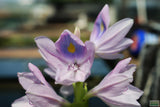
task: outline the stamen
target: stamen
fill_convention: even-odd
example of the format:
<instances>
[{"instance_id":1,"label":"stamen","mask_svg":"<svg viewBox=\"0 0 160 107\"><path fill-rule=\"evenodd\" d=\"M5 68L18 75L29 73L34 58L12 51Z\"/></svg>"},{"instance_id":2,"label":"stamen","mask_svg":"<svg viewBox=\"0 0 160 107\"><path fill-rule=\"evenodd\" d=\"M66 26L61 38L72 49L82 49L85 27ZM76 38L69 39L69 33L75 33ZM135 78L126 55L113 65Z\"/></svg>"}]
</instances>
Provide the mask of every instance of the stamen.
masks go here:
<instances>
[{"instance_id":1,"label":"stamen","mask_svg":"<svg viewBox=\"0 0 160 107\"><path fill-rule=\"evenodd\" d=\"M68 47L68 51L71 53L74 53L76 51L75 47L71 42Z\"/></svg>"},{"instance_id":2,"label":"stamen","mask_svg":"<svg viewBox=\"0 0 160 107\"><path fill-rule=\"evenodd\" d=\"M76 63L69 65L68 70L76 72L78 71L80 66Z\"/></svg>"}]
</instances>

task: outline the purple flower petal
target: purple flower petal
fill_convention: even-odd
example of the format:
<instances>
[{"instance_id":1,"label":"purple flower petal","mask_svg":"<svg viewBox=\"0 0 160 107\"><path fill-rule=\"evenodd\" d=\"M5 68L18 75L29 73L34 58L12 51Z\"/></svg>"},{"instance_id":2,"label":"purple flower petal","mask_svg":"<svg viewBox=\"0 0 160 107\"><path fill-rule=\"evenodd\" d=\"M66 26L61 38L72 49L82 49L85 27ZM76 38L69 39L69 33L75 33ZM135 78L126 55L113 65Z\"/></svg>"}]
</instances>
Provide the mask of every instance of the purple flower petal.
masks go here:
<instances>
[{"instance_id":1,"label":"purple flower petal","mask_svg":"<svg viewBox=\"0 0 160 107\"><path fill-rule=\"evenodd\" d=\"M78 62L74 63L69 63L66 67L66 68L61 69L60 67L59 71L56 71L56 77L55 75L56 84L69 85L73 84L71 83L79 82L83 82L87 79L91 72L90 70L94 59L94 47L93 43L88 41L88 42L85 43L87 51L86 50L86 55L82 58L76 61Z\"/></svg>"},{"instance_id":2,"label":"purple flower petal","mask_svg":"<svg viewBox=\"0 0 160 107\"><path fill-rule=\"evenodd\" d=\"M65 61L64 57L61 56L62 57L58 57L60 56L58 52L57 51L57 50L54 43L53 42L53 41L48 38L44 36L39 36L41 37L37 37L36 36L35 41L39 49L39 51L43 58L47 61L47 59L50 59L46 57L52 57L53 56L56 60L58 58L64 62L65 62Z\"/></svg>"},{"instance_id":3,"label":"purple flower petal","mask_svg":"<svg viewBox=\"0 0 160 107\"><path fill-rule=\"evenodd\" d=\"M130 81L128 82L133 82L129 80L133 80L133 76L132 75L136 68L136 66L132 64L129 64L129 63L131 60L131 58L126 58L128 59L125 59L119 62L113 70L103 79L99 85L104 86L112 84L115 82L119 82L122 81L123 83L123 79L126 80L126 79ZM109 79L112 78L112 76L119 78L117 79ZM106 84L106 81L109 81L111 81L107 83L109 84Z\"/></svg>"},{"instance_id":4,"label":"purple flower petal","mask_svg":"<svg viewBox=\"0 0 160 107\"><path fill-rule=\"evenodd\" d=\"M47 87L43 85L35 84L31 86L26 92L26 94L28 98L33 104L34 105L37 107L45 107L43 106L48 107L58 107L56 106L60 107L63 105L61 104L67 103L69 103L64 100L64 99L57 95L54 90L50 87Z\"/></svg>"},{"instance_id":5,"label":"purple flower petal","mask_svg":"<svg viewBox=\"0 0 160 107\"><path fill-rule=\"evenodd\" d=\"M131 44L134 42L131 39L125 38L124 37L131 27L133 23L133 20L131 19L125 18L127 19L124 19L118 22L112 26L105 32L101 38L96 41L94 41L96 50L96 54L100 57L104 58L105 59L114 59L124 57L120 54L117 53L125 49Z\"/></svg>"},{"instance_id":6,"label":"purple flower petal","mask_svg":"<svg viewBox=\"0 0 160 107\"><path fill-rule=\"evenodd\" d=\"M118 42L116 46L109 48L102 47L98 49L97 53L102 53L104 52L109 53L116 53L121 51L125 49L130 46L133 42L132 40L128 38L126 38L122 39L119 43Z\"/></svg>"},{"instance_id":7,"label":"purple flower petal","mask_svg":"<svg viewBox=\"0 0 160 107\"><path fill-rule=\"evenodd\" d=\"M44 50L53 55L57 54L55 45L52 40L51 40L48 38L44 36L38 36L40 37L36 37L35 40L36 43L39 49L44 51Z\"/></svg>"},{"instance_id":8,"label":"purple flower petal","mask_svg":"<svg viewBox=\"0 0 160 107\"><path fill-rule=\"evenodd\" d=\"M27 90L31 85L36 83L37 84L41 84L41 82L36 78L35 77L33 74L33 73L28 72L24 72L22 73L18 73L18 78L20 83L25 90Z\"/></svg>"},{"instance_id":9,"label":"purple flower petal","mask_svg":"<svg viewBox=\"0 0 160 107\"><path fill-rule=\"evenodd\" d=\"M94 44L92 42L88 41L86 41L85 44L87 50L85 56L82 58L78 60L77 59L77 63L82 65L84 63L89 60L92 66L92 64L94 60L95 50Z\"/></svg>"},{"instance_id":10,"label":"purple flower petal","mask_svg":"<svg viewBox=\"0 0 160 107\"><path fill-rule=\"evenodd\" d=\"M61 54L61 55L65 57L63 58L67 58L73 62L78 59L82 58L85 54L86 50L84 43L76 36L71 33L70 31L66 30L61 34L61 35L59 39L57 40L55 44L58 50L59 54Z\"/></svg>"},{"instance_id":11,"label":"purple flower petal","mask_svg":"<svg viewBox=\"0 0 160 107\"><path fill-rule=\"evenodd\" d=\"M40 50L40 52L44 57L44 58L46 61L50 69L51 70L47 71L46 70L44 71L48 74L54 79L57 71L59 71L59 69L65 69L67 66L67 62L66 62L63 60L59 59L59 57L57 57L48 53L48 52L44 50ZM51 73L52 72L54 73Z\"/></svg>"},{"instance_id":12,"label":"purple flower petal","mask_svg":"<svg viewBox=\"0 0 160 107\"><path fill-rule=\"evenodd\" d=\"M101 11L97 17L96 21L95 22L93 30L91 34L90 40L93 41L94 41L100 38L102 35L108 28L110 20L109 13L109 8L107 4L106 4ZM101 28L102 27L104 28Z\"/></svg>"},{"instance_id":13,"label":"purple flower petal","mask_svg":"<svg viewBox=\"0 0 160 107\"><path fill-rule=\"evenodd\" d=\"M28 66L30 70L39 81L43 84L47 86L50 86L43 76L40 70L34 65L30 63L29 62Z\"/></svg>"},{"instance_id":14,"label":"purple flower petal","mask_svg":"<svg viewBox=\"0 0 160 107\"><path fill-rule=\"evenodd\" d=\"M136 100L142 95L142 91L141 91L135 87L130 85L130 84L133 80L133 75L132 77L134 70L135 72L135 65L129 63L131 59L132 58L128 58L128 59L123 60L119 62L116 66L101 82L94 88L90 91L89 90L89 94L93 94L93 95L98 97L103 100L106 104L110 105L114 105L116 107L120 106L121 107L131 107L135 106L136 107L140 106L138 102ZM133 94L134 93L136 94Z\"/></svg>"},{"instance_id":15,"label":"purple flower petal","mask_svg":"<svg viewBox=\"0 0 160 107\"><path fill-rule=\"evenodd\" d=\"M139 99L141 95L142 97L143 92L137 88L131 85L129 85L127 90L122 94L118 96L113 97L109 97L107 98L105 94L106 93L101 93L97 95L97 96L103 100L104 102L112 107L112 106L115 107L141 107L141 106L137 101L137 99Z\"/></svg>"},{"instance_id":16,"label":"purple flower petal","mask_svg":"<svg viewBox=\"0 0 160 107\"><path fill-rule=\"evenodd\" d=\"M29 68L32 72L28 72L18 73L18 78L20 83L25 90L27 90L31 85L36 84L42 84L47 86L50 87L50 86L43 76L40 70L34 65L30 63L28 64Z\"/></svg>"},{"instance_id":17,"label":"purple flower petal","mask_svg":"<svg viewBox=\"0 0 160 107\"><path fill-rule=\"evenodd\" d=\"M95 47L95 53L100 57L107 59L114 59L122 57L122 55L117 53L127 48L132 42L132 40L124 38L132 26L133 24L133 20L129 18L126 18L121 20L110 27L108 29L109 21L109 10L108 5L105 5L104 7L99 14L95 22L93 30L90 37L90 41L94 43ZM100 28L103 26L103 29Z\"/></svg>"},{"instance_id":18,"label":"purple flower petal","mask_svg":"<svg viewBox=\"0 0 160 107\"><path fill-rule=\"evenodd\" d=\"M122 40L126 35L132 26L133 24L133 20L129 18L124 18L126 19L123 19L113 25L105 32L101 38L96 41L96 45L97 47L101 47L101 49L103 45L105 48L109 48L114 46Z\"/></svg>"},{"instance_id":19,"label":"purple flower petal","mask_svg":"<svg viewBox=\"0 0 160 107\"><path fill-rule=\"evenodd\" d=\"M85 72L83 68L82 70L81 67L79 67L76 65L73 64L69 66L69 67L58 72L58 70L55 78L56 82L54 83L58 84L67 85L72 85L73 83L80 82L84 82L90 74L91 73L85 70ZM90 62L83 64L84 65L82 66L87 65L87 67L91 64L87 64Z\"/></svg>"},{"instance_id":20,"label":"purple flower petal","mask_svg":"<svg viewBox=\"0 0 160 107\"><path fill-rule=\"evenodd\" d=\"M61 37L57 40L55 44L48 39L49 38L42 37L35 39L37 44L39 48L39 50L43 58L44 58L48 65L49 69L45 69L45 72L50 75L54 80L55 78L55 83L58 84L66 85L70 85L76 82L84 82L90 74L90 71L94 58L95 47L93 43L89 41L88 41L84 44L80 39L80 38L72 34L70 31L66 30L61 34ZM47 46L46 47L47 43L40 43L45 41L45 42L49 41L48 45L52 44L53 48L54 49L49 49L52 48L52 47ZM76 33L79 37L79 31L76 31Z\"/></svg>"},{"instance_id":21,"label":"purple flower petal","mask_svg":"<svg viewBox=\"0 0 160 107\"><path fill-rule=\"evenodd\" d=\"M28 99L27 96L24 96L16 100L12 103L11 107L37 107L33 105L32 105Z\"/></svg>"},{"instance_id":22,"label":"purple flower petal","mask_svg":"<svg viewBox=\"0 0 160 107\"><path fill-rule=\"evenodd\" d=\"M61 97L56 94L56 93L48 83L43 76L39 69L34 65L30 63L28 65L30 70L33 72L29 73L18 73L19 81L26 91L26 93L27 97L22 98L24 99L17 100L12 104L14 105L21 104L21 102L24 102L24 104L28 105L29 102L31 104L34 105L34 107L44 107L44 104L46 107L50 107L53 106L51 107L59 106L59 107L63 105L65 103L69 103Z\"/></svg>"}]
</instances>

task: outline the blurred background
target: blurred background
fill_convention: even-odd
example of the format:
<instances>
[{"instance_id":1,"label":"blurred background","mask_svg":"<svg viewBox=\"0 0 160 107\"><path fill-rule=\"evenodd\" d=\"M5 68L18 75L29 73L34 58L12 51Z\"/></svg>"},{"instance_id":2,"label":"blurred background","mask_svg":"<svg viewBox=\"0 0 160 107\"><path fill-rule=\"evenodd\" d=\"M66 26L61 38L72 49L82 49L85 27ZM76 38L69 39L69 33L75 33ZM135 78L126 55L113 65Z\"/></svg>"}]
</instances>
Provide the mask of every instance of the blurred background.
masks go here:
<instances>
[{"instance_id":1,"label":"blurred background","mask_svg":"<svg viewBox=\"0 0 160 107\"><path fill-rule=\"evenodd\" d=\"M140 100L139 100L143 107L149 106L151 101L155 100L157 104L160 100L160 47L159 43L160 29L160 0L0 0L0 103L1 107L10 107L11 103L16 99L24 95L25 92L18 82L17 72L28 72L28 61L38 66L42 71L46 66L46 64L38 52L38 49L35 44L34 38L38 36L46 36L50 38L55 42L59 36L64 29L68 29L73 32L75 27L78 26L81 30L81 39L84 41L88 40L93 27L94 22L98 14L105 4L109 4L110 10L111 25L121 19L128 17L133 18L135 23L130 31L127 35L127 37L131 37L134 42L128 49L122 52L124 54L124 58L131 57L133 58L131 63L137 64L137 70L134 75L134 80L133 84L140 88L144 93ZM89 88L91 88L100 82L103 77L109 72L113 69L119 60L104 60L96 58L92 68L92 75L87 81ZM101 107L107 107L101 100L94 98L90 101L93 102L90 106L92 107L96 107L101 105ZM58 85L54 85L54 81L46 75L47 79L53 86L58 93L60 86Z\"/></svg>"}]
</instances>

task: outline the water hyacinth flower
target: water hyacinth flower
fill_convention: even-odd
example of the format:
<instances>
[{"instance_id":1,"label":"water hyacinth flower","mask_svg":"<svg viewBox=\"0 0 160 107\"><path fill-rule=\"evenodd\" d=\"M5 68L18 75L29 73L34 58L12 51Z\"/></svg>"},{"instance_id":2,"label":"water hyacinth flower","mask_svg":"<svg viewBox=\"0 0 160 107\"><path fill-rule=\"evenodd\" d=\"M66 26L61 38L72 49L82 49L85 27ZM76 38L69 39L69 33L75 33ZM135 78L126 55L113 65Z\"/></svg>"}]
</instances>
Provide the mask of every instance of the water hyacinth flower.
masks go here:
<instances>
[{"instance_id":1,"label":"water hyacinth flower","mask_svg":"<svg viewBox=\"0 0 160 107\"><path fill-rule=\"evenodd\" d=\"M58 95L56 93L53 89L48 83L43 76L39 69L34 65L30 63L29 64L29 68L31 72L27 72L19 73L18 74L19 81L22 86L26 91L26 95L18 99L13 102L12 107L52 107L60 107L64 105L69 104L69 102L68 102L64 99Z\"/></svg>"},{"instance_id":2,"label":"water hyacinth flower","mask_svg":"<svg viewBox=\"0 0 160 107\"><path fill-rule=\"evenodd\" d=\"M69 85L71 85L76 82L83 82L87 79L90 74L90 70L94 59L94 47L93 43L89 41L84 43L80 40L79 36L80 36L79 30L76 30L75 33L77 35L72 34L70 31L66 30L61 34L60 38L54 43L49 38L42 36L35 38L35 41L43 58L44 58L47 63L49 67L50 68L45 69L44 71L48 74L54 79L56 84Z\"/></svg>"},{"instance_id":3,"label":"water hyacinth flower","mask_svg":"<svg viewBox=\"0 0 160 107\"><path fill-rule=\"evenodd\" d=\"M76 28L74 34L67 30L63 31L60 37L55 43L50 39L44 36L41 36L34 39L39 49L40 53L46 62L49 68L44 69L45 74L46 73L54 79L56 84L60 84L63 85L59 92L66 98L74 93L74 99L72 103L69 102L57 94L56 93L50 84L46 81L41 72L36 66L30 63L28 65L31 72L18 73L18 77L19 81L22 86L26 91L26 95L18 99L13 102L12 107L88 107L89 103L88 102L90 97L97 97L104 101L108 105L112 107L140 107L140 105L137 101L143 93L142 91L130 84L133 80L133 74L137 66L128 63L130 63L131 58L125 59L119 62L113 70L107 75L104 78L98 85L89 91L88 90L85 81L89 76L91 72L91 68L94 58L95 53L102 58L109 59L113 59L122 57L122 55L118 53L123 50L129 46L132 42L132 40L125 37L131 27L133 23L132 19L127 18L120 21L108 28L109 24L109 9L106 4L99 14L95 22L93 30L91 34L90 41L83 43L80 39L80 30Z\"/></svg>"},{"instance_id":4,"label":"water hyacinth flower","mask_svg":"<svg viewBox=\"0 0 160 107\"><path fill-rule=\"evenodd\" d=\"M92 41L95 45L95 51L96 55L97 55L102 58L109 59L113 59L120 58L124 55L117 53L125 49L133 43L133 41L131 39L127 38L125 38L125 36L128 32L132 26L133 24L133 20L129 18L126 18L119 21L110 27L108 27L109 25L110 20L109 13L109 9L108 5L105 5L97 17L95 22L94 24L93 31L91 33L90 37L90 41Z\"/></svg>"},{"instance_id":5,"label":"water hyacinth flower","mask_svg":"<svg viewBox=\"0 0 160 107\"><path fill-rule=\"evenodd\" d=\"M130 84L133 80L133 75L132 77L134 70L135 72L135 65L129 63L131 59L130 57L119 62L113 70L107 75L104 78L96 87L92 89L88 92L87 96L94 96L98 97L104 101L107 104L112 107L140 107L140 105L137 101L137 100L143 93L142 91L135 87Z\"/></svg>"}]
</instances>

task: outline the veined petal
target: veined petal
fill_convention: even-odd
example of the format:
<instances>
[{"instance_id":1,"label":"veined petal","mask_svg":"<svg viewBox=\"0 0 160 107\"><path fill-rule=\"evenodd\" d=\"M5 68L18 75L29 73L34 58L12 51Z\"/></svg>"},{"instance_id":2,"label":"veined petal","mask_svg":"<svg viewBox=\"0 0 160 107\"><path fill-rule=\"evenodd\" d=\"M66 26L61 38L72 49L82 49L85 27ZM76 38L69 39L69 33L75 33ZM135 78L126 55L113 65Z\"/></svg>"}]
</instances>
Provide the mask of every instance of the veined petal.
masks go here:
<instances>
[{"instance_id":1,"label":"veined petal","mask_svg":"<svg viewBox=\"0 0 160 107\"><path fill-rule=\"evenodd\" d=\"M96 41L95 44L97 49L100 48L102 48L104 46L105 48L109 48L114 46L122 40L126 35L132 26L133 24L133 19L128 18L124 18L126 19L123 19L116 23L110 27L109 28L106 32L105 31L101 38Z\"/></svg>"},{"instance_id":2,"label":"veined petal","mask_svg":"<svg viewBox=\"0 0 160 107\"><path fill-rule=\"evenodd\" d=\"M60 55L58 57L50 54L46 51L42 50L40 50L40 53L44 55L43 56L47 63L50 68L56 73L58 71L56 70L64 67L68 64L67 63L65 59L61 59L64 58L63 56L60 58L59 59Z\"/></svg>"},{"instance_id":3,"label":"veined petal","mask_svg":"<svg viewBox=\"0 0 160 107\"><path fill-rule=\"evenodd\" d=\"M28 100L27 96L24 96L16 100L12 103L11 107L37 107L33 105L32 105L30 101Z\"/></svg>"},{"instance_id":4,"label":"veined petal","mask_svg":"<svg viewBox=\"0 0 160 107\"><path fill-rule=\"evenodd\" d=\"M57 54L55 45L52 40L51 40L48 38L44 36L38 36L40 37L36 37L35 40L35 41L37 45L40 50L46 51L52 55L53 55Z\"/></svg>"},{"instance_id":5,"label":"veined petal","mask_svg":"<svg viewBox=\"0 0 160 107\"><path fill-rule=\"evenodd\" d=\"M133 42L132 40L128 38L126 38L122 39L118 44L117 42L117 45L110 48L108 48L102 47L98 49L99 50L95 52L99 53L104 53L102 52L106 53L104 52L109 53L117 53L125 49L130 46Z\"/></svg>"},{"instance_id":6,"label":"veined petal","mask_svg":"<svg viewBox=\"0 0 160 107\"><path fill-rule=\"evenodd\" d=\"M107 73L107 77L106 75L105 77L101 82L99 85L104 86L105 85L106 86L108 84L114 84L112 82L120 80L118 79L111 79L111 80L109 79L113 77L112 76L119 78L121 78L121 77L125 79L129 79L134 77L132 75L136 68L136 66L132 64L129 64L129 63L131 60L131 58L126 58L128 59L125 59L119 62L113 70L108 74ZM107 83L106 85L106 81L109 81L111 82L107 82Z\"/></svg>"},{"instance_id":7,"label":"veined petal","mask_svg":"<svg viewBox=\"0 0 160 107\"><path fill-rule=\"evenodd\" d=\"M126 48L130 46L133 42L134 41L128 38L125 38L118 43L120 44L116 44L118 45L114 48L116 49L125 47Z\"/></svg>"},{"instance_id":8,"label":"veined petal","mask_svg":"<svg viewBox=\"0 0 160 107\"><path fill-rule=\"evenodd\" d=\"M19 80L21 84L24 88L26 90L27 100L25 96L25 101L30 101L27 104L29 103L35 106L32 107L44 107L44 104L47 107L52 107L50 106L57 107L57 106L60 107L62 104L67 103L69 103L62 98L56 94L56 93L51 87L45 79L39 69L34 65L30 63L29 64L29 69L33 72L29 73L20 73L18 74L19 78ZM19 100L18 101L19 103Z\"/></svg>"},{"instance_id":9,"label":"veined petal","mask_svg":"<svg viewBox=\"0 0 160 107\"><path fill-rule=\"evenodd\" d=\"M41 82L36 78L35 77L33 74L33 73L28 72L24 72L22 73L18 73L18 78L20 83L25 90L27 90L31 85L36 83L37 84L41 84Z\"/></svg>"},{"instance_id":10,"label":"veined petal","mask_svg":"<svg viewBox=\"0 0 160 107\"><path fill-rule=\"evenodd\" d=\"M58 50L59 54L62 54L60 55L64 56L64 58L68 59L69 63L71 61L73 62L78 59L82 58L85 54L86 50L84 43L76 36L71 33L70 31L66 30L61 34L61 35L59 39L57 40L55 44Z\"/></svg>"},{"instance_id":11,"label":"veined petal","mask_svg":"<svg viewBox=\"0 0 160 107\"><path fill-rule=\"evenodd\" d=\"M121 74L122 73L116 74L110 74L104 78L100 84L92 90L95 90L99 92L97 93L101 93L105 92L107 97L111 97L121 95L123 91L124 92L127 88L128 86L133 80L132 74L135 69L135 67L134 66L130 66L126 72Z\"/></svg>"},{"instance_id":12,"label":"veined petal","mask_svg":"<svg viewBox=\"0 0 160 107\"><path fill-rule=\"evenodd\" d=\"M123 92L124 93L118 96L112 97L106 97L105 93L101 93L97 94L98 97L104 101L104 102L112 107L141 107L141 106L137 101L137 99L139 99L141 95L142 97L143 92L137 88L131 85L129 85L127 90Z\"/></svg>"},{"instance_id":13,"label":"veined petal","mask_svg":"<svg viewBox=\"0 0 160 107\"><path fill-rule=\"evenodd\" d=\"M130 46L133 42L131 39L125 38L124 39L117 44L117 45L107 49L107 47L105 50L105 47L99 48L96 52L96 54L100 57L104 58L105 59L111 59L122 58L123 56L124 55L117 53L125 49Z\"/></svg>"},{"instance_id":14,"label":"veined petal","mask_svg":"<svg viewBox=\"0 0 160 107\"><path fill-rule=\"evenodd\" d=\"M86 54L83 58L79 59L78 59L76 63L68 64L65 68L61 69L60 69L56 72L55 81L56 79L56 84L69 85L70 85L76 82L83 82L87 79L91 72L90 70L93 63L94 57L94 44L92 42L88 41L85 43L86 49L87 49Z\"/></svg>"},{"instance_id":15,"label":"veined petal","mask_svg":"<svg viewBox=\"0 0 160 107\"><path fill-rule=\"evenodd\" d=\"M108 48L106 45L106 47L104 46L97 48L96 53L99 57L106 59L113 59L122 58L123 56L124 55L117 53L129 47L133 42L132 40L127 38L123 38L121 41L114 46L114 45Z\"/></svg>"},{"instance_id":16,"label":"veined petal","mask_svg":"<svg viewBox=\"0 0 160 107\"><path fill-rule=\"evenodd\" d=\"M95 22L94 25L90 38L90 41L94 42L95 41L101 37L102 35L107 29L109 25L110 20L109 13L109 8L107 4L106 4L101 11L97 17Z\"/></svg>"},{"instance_id":17,"label":"veined petal","mask_svg":"<svg viewBox=\"0 0 160 107\"><path fill-rule=\"evenodd\" d=\"M71 71L68 70L64 71L64 69L62 73L57 73L55 80L56 80L55 83L58 84L67 85L68 86L74 84L72 83L80 82L84 82L86 79L86 75L87 77L86 73L80 70L75 71L71 70Z\"/></svg>"},{"instance_id":18,"label":"veined petal","mask_svg":"<svg viewBox=\"0 0 160 107\"><path fill-rule=\"evenodd\" d=\"M57 71L58 71L62 72L60 71L67 68L67 63L63 56L61 58L61 55L57 56L59 57L50 54L46 51L44 50L40 50L40 52L46 61L49 68L48 70L48 68L43 71L48 74L51 78L55 79L55 75L57 75ZM59 70L60 69L62 70Z\"/></svg>"},{"instance_id":19,"label":"veined petal","mask_svg":"<svg viewBox=\"0 0 160 107\"><path fill-rule=\"evenodd\" d=\"M69 66L65 69L61 69L61 71L59 68L59 71L57 71L55 79L55 83L57 84L68 85L72 85L74 83L79 82L83 82L87 79L91 72L90 69L92 64L91 64L89 60L88 61L84 61L86 62L81 65L73 65L75 64L71 65L67 65Z\"/></svg>"},{"instance_id":20,"label":"veined petal","mask_svg":"<svg viewBox=\"0 0 160 107\"><path fill-rule=\"evenodd\" d=\"M28 65L30 70L32 71L30 72L28 72L18 73L18 78L20 83L25 90L27 90L31 85L36 84L42 84L47 86L50 87L50 86L43 76L40 70L34 65L30 63Z\"/></svg>"},{"instance_id":21,"label":"veined petal","mask_svg":"<svg viewBox=\"0 0 160 107\"><path fill-rule=\"evenodd\" d=\"M90 61L91 65L93 64L95 52L95 47L93 43L89 41L86 41L85 44L87 50L85 56L82 58L78 60L77 59L77 63L81 65L87 61Z\"/></svg>"},{"instance_id":22,"label":"veined petal","mask_svg":"<svg viewBox=\"0 0 160 107\"><path fill-rule=\"evenodd\" d=\"M129 46L132 42L131 40L124 38L132 26L133 24L133 19L127 18L121 20L110 27L108 29L109 21L109 10L108 5L105 5L103 9L101 11L97 17L96 21L95 22L93 30L90 37L90 41L94 43L95 45L95 53L100 57L107 59L114 59L122 57L122 55L117 53L123 50ZM124 42L126 43L123 43Z\"/></svg>"},{"instance_id":23,"label":"veined petal","mask_svg":"<svg viewBox=\"0 0 160 107\"><path fill-rule=\"evenodd\" d=\"M39 36L41 37L37 37L36 36L35 41L39 49L39 51L42 57L47 61L47 59L53 58L52 59L56 57L57 58L63 62L67 62L64 60L66 59L59 55L59 53L57 52L57 48L56 48L54 43L53 42L53 41L48 38L44 36Z\"/></svg>"},{"instance_id":24,"label":"veined petal","mask_svg":"<svg viewBox=\"0 0 160 107\"><path fill-rule=\"evenodd\" d=\"M50 86L46 80L45 79L41 72L36 66L31 63L29 63L28 66L30 70L39 81L43 84L47 86Z\"/></svg>"},{"instance_id":25,"label":"veined petal","mask_svg":"<svg viewBox=\"0 0 160 107\"><path fill-rule=\"evenodd\" d=\"M135 72L135 65L129 63L131 59L132 58L127 58L129 59L125 59L119 62L113 70L106 76L105 77L97 86L90 91L89 90L89 94L96 96L103 100L105 103L115 107L121 106L119 107L139 107L140 105L137 101L138 98L142 95L142 91L141 91L135 87L130 85L130 84L133 80L133 75L132 77L134 70Z\"/></svg>"},{"instance_id":26,"label":"veined petal","mask_svg":"<svg viewBox=\"0 0 160 107\"><path fill-rule=\"evenodd\" d=\"M26 94L28 98L33 104L34 105L38 107L45 107L43 106L48 107L60 107L63 105L61 104L67 103L68 103L68 102L56 94L54 90L50 87L47 87L43 85L37 84L35 84L31 86L26 92Z\"/></svg>"},{"instance_id":27,"label":"veined petal","mask_svg":"<svg viewBox=\"0 0 160 107\"><path fill-rule=\"evenodd\" d=\"M45 69L45 72L49 75L54 79L56 84L69 85L70 85L76 82L84 82L86 79L90 74L90 69L92 65L94 59L94 55L95 49L94 45L92 42L88 41L84 44L80 39L77 35L80 35L80 31L76 30L76 35L71 34L73 33L69 32L71 31L65 30L61 35L59 39L56 42L54 46L55 46L51 52L45 44L38 43L42 41L42 42L44 41L40 39L44 39L44 38L35 39L39 47L39 51L49 67L49 69ZM46 42L47 41L51 42L52 46L53 46L54 43L50 41L51 40L45 38ZM55 52L56 54L53 53ZM87 68L86 66L87 64Z\"/></svg>"}]
</instances>

